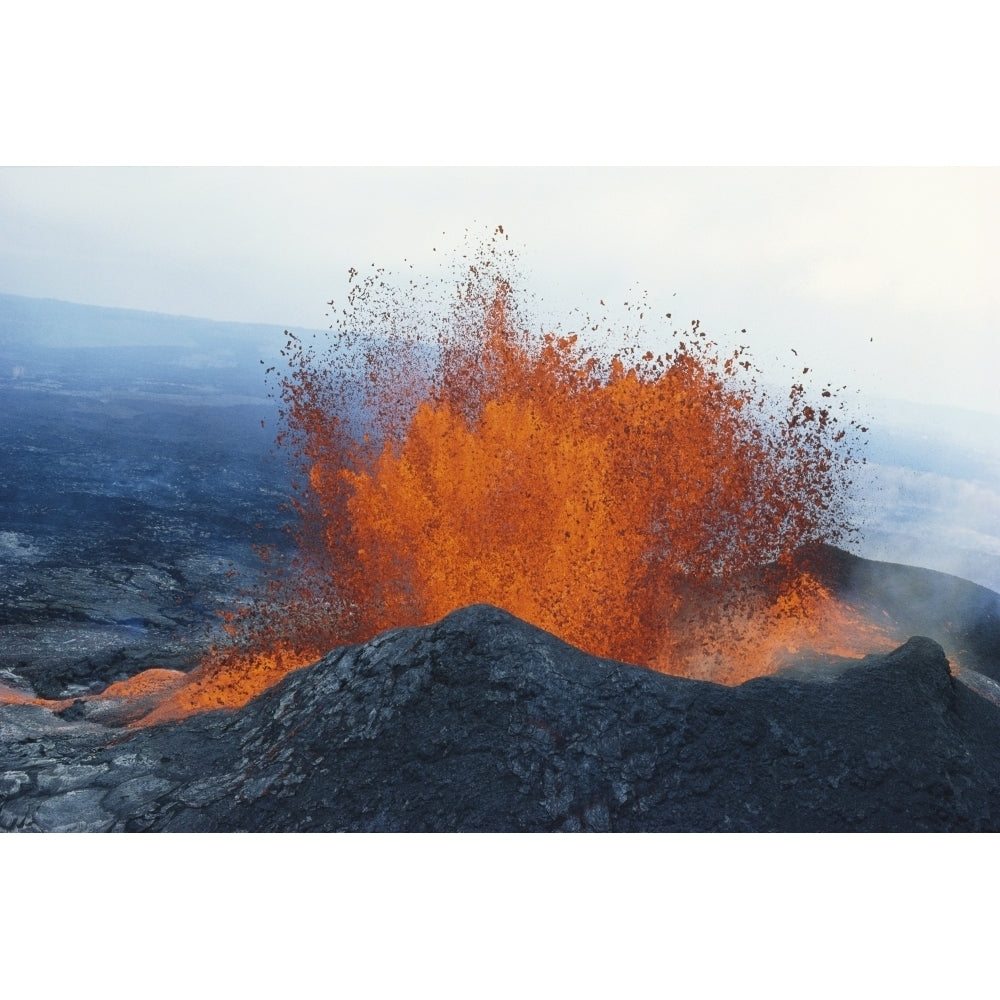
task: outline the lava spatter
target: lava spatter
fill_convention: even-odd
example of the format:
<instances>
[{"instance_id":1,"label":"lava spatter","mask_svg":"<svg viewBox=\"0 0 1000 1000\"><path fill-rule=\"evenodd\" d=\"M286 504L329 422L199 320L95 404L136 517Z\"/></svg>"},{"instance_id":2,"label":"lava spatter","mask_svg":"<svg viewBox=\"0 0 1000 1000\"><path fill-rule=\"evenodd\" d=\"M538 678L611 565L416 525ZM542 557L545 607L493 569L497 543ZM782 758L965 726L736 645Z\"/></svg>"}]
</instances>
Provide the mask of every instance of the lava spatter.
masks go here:
<instances>
[{"instance_id":1,"label":"lava spatter","mask_svg":"<svg viewBox=\"0 0 1000 1000\"><path fill-rule=\"evenodd\" d=\"M781 400L761 388L747 347L725 352L695 323L651 342L642 331L620 330L617 350L585 342L586 333L530 332L516 301L513 256L501 230L457 265L461 272L441 289L396 284L379 268L363 278L352 268L347 301L325 344L288 335L285 370L273 373L282 404L279 443L296 461L296 555L274 569L265 590L224 624L232 640L200 668L191 685L171 693L155 718L241 704L284 674L334 646L363 641L388 628L428 623L465 604L492 603L594 654L732 683L774 669L777 647L833 641L851 617L807 576L794 570L794 553L806 544L845 541L853 530L847 515L851 470L858 457L861 427L847 420L829 385L816 403L798 381ZM603 327L587 318L581 327L591 335Z\"/></svg>"}]
</instances>

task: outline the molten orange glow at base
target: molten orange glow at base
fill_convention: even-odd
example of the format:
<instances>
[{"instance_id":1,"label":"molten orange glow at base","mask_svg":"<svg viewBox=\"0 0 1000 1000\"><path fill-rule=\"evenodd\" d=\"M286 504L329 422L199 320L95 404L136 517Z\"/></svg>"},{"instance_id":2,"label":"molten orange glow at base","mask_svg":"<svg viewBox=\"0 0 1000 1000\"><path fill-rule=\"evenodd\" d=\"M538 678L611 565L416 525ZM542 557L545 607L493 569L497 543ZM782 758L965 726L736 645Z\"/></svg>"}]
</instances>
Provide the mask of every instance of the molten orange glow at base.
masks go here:
<instances>
[{"instance_id":1,"label":"molten orange glow at base","mask_svg":"<svg viewBox=\"0 0 1000 1000\"><path fill-rule=\"evenodd\" d=\"M871 621L867 615L834 595L808 572L797 574L773 596L749 586L738 591L736 600L706 609L695 609L687 615L688 629L666 634L659 654L650 666L662 672L731 685L774 673L794 663L799 656L826 655L854 659L873 653L886 653L905 641L906 636L888 626Z\"/></svg>"},{"instance_id":2,"label":"molten orange glow at base","mask_svg":"<svg viewBox=\"0 0 1000 1000\"><path fill-rule=\"evenodd\" d=\"M659 672L730 685L771 674L795 663L798 656L827 655L857 660L869 654L890 652L908 637L888 624L874 623L862 612L835 596L807 572L795 576L776 596L768 588L747 586L730 594L729 600L679 612L674 619L674 632L664 632L658 652L645 664ZM154 701L152 711L131 725L142 726L175 720L202 711L239 708L293 670L317 661L322 651L283 648L264 655L227 653L205 663L181 683L164 692L164 698Z\"/></svg>"},{"instance_id":3,"label":"molten orange glow at base","mask_svg":"<svg viewBox=\"0 0 1000 1000\"><path fill-rule=\"evenodd\" d=\"M195 713L217 709L237 709L274 684L292 670L319 659L319 651L303 653L300 649L294 653L276 648L265 655L249 655L211 659L187 676L185 683L170 691L151 711L135 724L143 726L179 719Z\"/></svg>"},{"instance_id":4,"label":"molten orange glow at base","mask_svg":"<svg viewBox=\"0 0 1000 1000\"><path fill-rule=\"evenodd\" d=\"M68 707L73 702L67 701L50 700L38 698L0 683L0 705L25 704L43 706L55 711Z\"/></svg>"},{"instance_id":5,"label":"molten orange glow at base","mask_svg":"<svg viewBox=\"0 0 1000 1000\"><path fill-rule=\"evenodd\" d=\"M133 717L141 716L156 708L164 697L171 691L187 683L189 677L180 671L158 668L152 668L123 681L113 683L99 693L67 699L45 699L32 696L0 684L0 704L28 704L44 707L54 712L62 711L72 706L75 701L100 703L117 702L128 706L126 715Z\"/></svg>"}]
</instances>

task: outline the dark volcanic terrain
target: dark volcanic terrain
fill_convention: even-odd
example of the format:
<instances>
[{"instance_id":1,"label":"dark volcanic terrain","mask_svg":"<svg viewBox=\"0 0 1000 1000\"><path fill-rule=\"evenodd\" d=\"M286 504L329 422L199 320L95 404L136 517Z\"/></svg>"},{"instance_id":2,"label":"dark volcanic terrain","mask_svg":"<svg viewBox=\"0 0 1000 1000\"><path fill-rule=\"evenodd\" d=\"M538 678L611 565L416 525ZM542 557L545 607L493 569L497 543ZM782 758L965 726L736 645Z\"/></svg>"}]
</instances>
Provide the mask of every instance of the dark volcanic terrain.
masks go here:
<instances>
[{"instance_id":1,"label":"dark volcanic terrain","mask_svg":"<svg viewBox=\"0 0 1000 1000\"><path fill-rule=\"evenodd\" d=\"M924 831L1000 829L1000 706L952 676L942 648L928 638L914 638L891 654L836 664L826 658L812 674L762 678L731 689L591 657L493 607L477 606L454 613L435 625L389 632L364 645L344 648L293 674L236 713L210 713L142 731L111 730L64 712L62 718L33 705L0 707L0 827L25 830L328 831Z\"/></svg>"},{"instance_id":2,"label":"dark volcanic terrain","mask_svg":"<svg viewBox=\"0 0 1000 1000\"><path fill-rule=\"evenodd\" d=\"M153 666L187 670L197 663L212 635L218 607L231 607L259 570L255 544L284 544L281 508L288 474L271 456L275 408L265 395L259 360L261 331L225 328L212 340L213 325L142 314L0 297L0 685L54 699L93 691ZM174 344L138 344L150 324ZM68 334L63 324L97 346L60 346Z\"/></svg>"},{"instance_id":3,"label":"dark volcanic terrain","mask_svg":"<svg viewBox=\"0 0 1000 1000\"><path fill-rule=\"evenodd\" d=\"M199 408L170 400L112 394L100 398L64 396L55 408L51 394L20 387L0 391L6 433L0 443L0 683L26 682L42 697L59 697L119 679L154 665L184 669L196 662L219 608L235 602L240 580L245 584L258 571L254 543L283 541L278 522L283 480L268 459L268 447L260 422L263 406L240 405Z\"/></svg>"}]
</instances>

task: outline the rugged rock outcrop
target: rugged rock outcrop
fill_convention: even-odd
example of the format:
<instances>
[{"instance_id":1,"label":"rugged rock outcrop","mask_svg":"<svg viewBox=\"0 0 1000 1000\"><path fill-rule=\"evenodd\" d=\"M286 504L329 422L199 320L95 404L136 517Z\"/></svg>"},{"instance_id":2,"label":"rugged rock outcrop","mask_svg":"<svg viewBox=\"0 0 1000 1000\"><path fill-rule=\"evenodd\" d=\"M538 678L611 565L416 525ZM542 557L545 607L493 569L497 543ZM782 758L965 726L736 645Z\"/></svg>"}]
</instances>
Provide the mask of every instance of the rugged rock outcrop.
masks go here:
<instances>
[{"instance_id":1,"label":"rugged rock outcrop","mask_svg":"<svg viewBox=\"0 0 1000 1000\"><path fill-rule=\"evenodd\" d=\"M491 606L463 608L430 627L390 631L366 644L338 650L292 675L237 713L212 713L148 730L109 729L68 710L61 719L38 707L13 705L0 709L0 827L27 830L681 831L1000 830L1000 707L952 676L942 648L928 638L914 638L890 654L853 661L826 660L791 676L762 678L732 689L673 677L589 656Z\"/></svg>"}]
</instances>

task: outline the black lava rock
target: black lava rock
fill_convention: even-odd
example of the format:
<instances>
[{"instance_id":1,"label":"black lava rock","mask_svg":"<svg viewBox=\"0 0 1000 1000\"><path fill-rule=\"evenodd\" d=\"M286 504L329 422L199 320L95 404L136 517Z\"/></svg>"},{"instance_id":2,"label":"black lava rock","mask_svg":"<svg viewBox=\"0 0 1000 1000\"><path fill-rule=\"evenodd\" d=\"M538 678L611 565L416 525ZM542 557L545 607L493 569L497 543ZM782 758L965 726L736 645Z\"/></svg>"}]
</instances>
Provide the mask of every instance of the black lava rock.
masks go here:
<instances>
[{"instance_id":1,"label":"black lava rock","mask_svg":"<svg viewBox=\"0 0 1000 1000\"><path fill-rule=\"evenodd\" d=\"M809 669L800 665L794 676L766 677L732 688L678 678L588 655L494 607L474 605L427 627L393 630L362 645L340 649L290 676L236 713L216 712L145 730L116 730L25 705L0 708L0 827L8 829L270 831L927 831L1000 829L1000 707L952 676L942 648L928 638L914 638L890 654Z\"/></svg>"}]
</instances>

